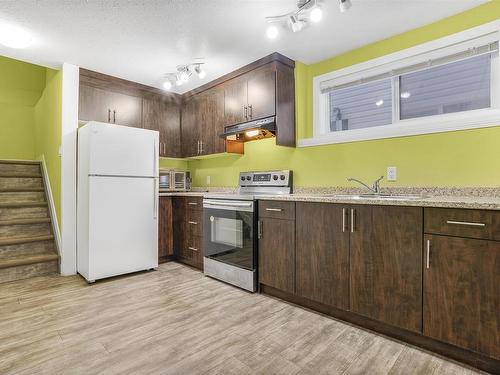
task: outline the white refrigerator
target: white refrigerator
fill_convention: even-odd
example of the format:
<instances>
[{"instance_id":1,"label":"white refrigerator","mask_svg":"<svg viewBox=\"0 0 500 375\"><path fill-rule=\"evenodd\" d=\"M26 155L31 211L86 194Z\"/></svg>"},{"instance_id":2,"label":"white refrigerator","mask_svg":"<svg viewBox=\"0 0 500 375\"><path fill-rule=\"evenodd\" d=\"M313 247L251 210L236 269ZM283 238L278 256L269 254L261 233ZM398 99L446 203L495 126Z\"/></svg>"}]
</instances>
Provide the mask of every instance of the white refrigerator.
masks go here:
<instances>
[{"instance_id":1,"label":"white refrigerator","mask_svg":"<svg viewBox=\"0 0 500 375\"><path fill-rule=\"evenodd\" d=\"M158 191L159 133L155 131L96 122L89 122L78 130L77 223L77 271L89 282L109 277L158 267Z\"/></svg>"}]
</instances>

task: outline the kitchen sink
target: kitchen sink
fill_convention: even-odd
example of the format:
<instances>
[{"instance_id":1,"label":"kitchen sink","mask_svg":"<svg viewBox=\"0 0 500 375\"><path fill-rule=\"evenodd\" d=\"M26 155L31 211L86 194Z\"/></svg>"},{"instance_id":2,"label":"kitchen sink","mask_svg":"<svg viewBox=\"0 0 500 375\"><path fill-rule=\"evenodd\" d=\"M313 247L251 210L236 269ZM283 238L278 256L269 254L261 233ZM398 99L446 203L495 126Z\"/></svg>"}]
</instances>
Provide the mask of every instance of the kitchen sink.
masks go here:
<instances>
[{"instance_id":1,"label":"kitchen sink","mask_svg":"<svg viewBox=\"0 0 500 375\"><path fill-rule=\"evenodd\" d=\"M416 200L426 198L419 195L403 195L381 194L332 194L326 196L341 199L351 199L355 200L366 199L373 199L394 200Z\"/></svg>"}]
</instances>

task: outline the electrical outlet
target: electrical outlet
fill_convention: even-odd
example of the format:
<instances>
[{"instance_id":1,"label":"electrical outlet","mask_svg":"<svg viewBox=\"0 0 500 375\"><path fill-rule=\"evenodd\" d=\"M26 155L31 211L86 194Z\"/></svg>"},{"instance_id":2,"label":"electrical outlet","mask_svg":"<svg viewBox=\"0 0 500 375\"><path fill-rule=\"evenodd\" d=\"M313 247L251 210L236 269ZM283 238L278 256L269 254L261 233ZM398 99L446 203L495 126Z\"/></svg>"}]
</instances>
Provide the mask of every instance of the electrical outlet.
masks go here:
<instances>
[{"instance_id":1,"label":"electrical outlet","mask_svg":"<svg viewBox=\"0 0 500 375\"><path fill-rule=\"evenodd\" d=\"M208 175L206 177L206 184L209 185L211 184L211 177L212 176Z\"/></svg>"},{"instance_id":2,"label":"electrical outlet","mask_svg":"<svg viewBox=\"0 0 500 375\"><path fill-rule=\"evenodd\" d=\"M397 167L387 167L387 181L396 181L397 179Z\"/></svg>"}]
</instances>

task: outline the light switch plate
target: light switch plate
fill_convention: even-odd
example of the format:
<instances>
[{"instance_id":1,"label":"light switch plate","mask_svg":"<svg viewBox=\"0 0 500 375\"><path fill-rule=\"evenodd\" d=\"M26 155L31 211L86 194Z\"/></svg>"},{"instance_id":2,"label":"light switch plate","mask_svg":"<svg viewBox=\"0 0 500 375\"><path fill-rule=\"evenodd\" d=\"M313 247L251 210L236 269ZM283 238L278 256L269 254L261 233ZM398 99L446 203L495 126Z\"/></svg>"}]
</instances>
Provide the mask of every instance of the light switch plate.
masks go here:
<instances>
[{"instance_id":1,"label":"light switch plate","mask_svg":"<svg viewBox=\"0 0 500 375\"><path fill-rule=\"evenodd\" d=\"M397 179L397 167L387 167L387 181L396 181Z\"/></svg>"}]
</instances>

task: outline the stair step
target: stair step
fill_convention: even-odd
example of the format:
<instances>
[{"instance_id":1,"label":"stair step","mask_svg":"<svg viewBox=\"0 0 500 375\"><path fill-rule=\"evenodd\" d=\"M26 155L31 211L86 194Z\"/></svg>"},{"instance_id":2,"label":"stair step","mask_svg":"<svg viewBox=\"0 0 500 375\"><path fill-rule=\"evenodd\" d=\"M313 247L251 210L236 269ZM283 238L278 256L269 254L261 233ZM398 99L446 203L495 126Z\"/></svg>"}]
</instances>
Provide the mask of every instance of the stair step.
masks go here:
<instances>
[{"instance_id":1,"label":"stair step","mask_svg":"<svg viewBox=\"0 0 500 375\"><path fill-rule=\"evenodd\" d=\"M51 240L32 242L19 244L15 244L0 246L0 257L6 257L16 255L32 255L36 254L52 252L56 252L55 240Z\"/></svg>"},{"instance_id":2,"label":"stair step","mask_svg":"<svg viewBox=\"0 0 500 375\"><path fill-rule=\"evenodd\" d=\"M0 207L0 216L2 220L21 219L30 218L49 217L48 205L44 206L28 207Z\"/></svg>"},{"instance_id":3,"label":"stair step","mask_svg":"<svg viewBox=\"0 0 500 375\"><path fill-rule=\"evenodd\" d=\"M38 218L26 218L18 219L4 220L0 220L0 226L5 225L18 225L29 224L46 223L50 223L51 219L47 217L40 217Z\"/></svg>"},{"instance_id":4,"label":"stair step","mask_svg":"<svg viewBox=\"0 0 500 375\"><path fill-rule=\"evenodd\" d=\"M30 188L44 188L42 176L40 175L34 177L22 176L16 176L6 177L0 175L0 189L7 189Z\"/></svg>"},{"instance_id":5,"label":"stair step","mask_svg":"<svg viewBox=\"0 0 500 375\"><path fill-rule=\"evenodd\" d=\"M54 239L54 235L44 235L42 236L33 236L17 237L13 237L0 239L0 246L19 244L41 241L50 240Z\"/></svg>"},{"instance_id":6,"label":"stair step","mask_svg":"<svg viewBox=\"0 0 500 375\"><path fill-rule=\"evenodd\" d=\"M12 187L8 188L0 188L0 193L4 193L21 192L44 192L44 188L42 187Z\"/></svg>"},{"instance_id":7,"label":"stair step","mask_svg":"<svg viewBox=\"0 0 500 375\"><path fill-rule=\"evenodd\" d=\"M40 178L42 177L41 173L24 172L20 172L2 173L0 171L0 178Z\"/></svg>"},{"instance_id":8,"label":"stair step","mask_svg":"<svg viewBox=\"0 0 500 375\"><path fill-rule=\"evenodd\" d=\"M35 191L18 191L4 192L0 191L0 203L11 203L34 202L45 202L45 193L42 191L37 192Z\"/></svg>"},{"instance_id":9,"label":"stair step","mask_svg":"<svg viewBox=\"0 0 500 375\"><path fill-rule=\"evenodd\" d=\"M47 206L47 202L43 202L39 201L39 202L0 202L0 208L19 207L42 207Z\"/></svg>"},{"instance_id":10,"label":"stair step","mask_svg":"<svg viewBox=\"0 0 500 375\"><path fill-rule=\"evenodd\" d=\"M44 236L52 234L52 228L50 223L45 222L43 223L22 224L0 225L0 241L4 240L2 239L17 237L15 238L33 237Z\"/></svg>"},{"instance_id":11,"label":"stair step","mask_svg":"<svg viewBox=\"0 0 500 375\"><path fill-rule=\"evenodd\" d=\"M55 274L58 272L59 264L58 259L55 260L35 263L27 264L11 267L0 269L0 283L8 282L31 278L33 277L44 276Z\"/></svg>"},{"instance_id":12,"label":"stair step","mask_svg":"<svg viewBox=\"0 0 500 375\"><path fill-rule=\"evenodd\" d=\"M41 171L40 162L27 162L21 161L17 162L13 161L0 161L0 174L15 174L19 173L30 174L40 174Z\"/></svg>"},{"instance_id":13,"label":"stair step","mask_svg":"<svg viewBox=\"0 0 500 375\"><path fill-rule=\"evenodd\" d=\"M26 255L15 256L5 257L0 257L0 269L8 268L10 267L14 267L39 263L54 261L58 260L58 255L55 253L40 253L42 254Z\"/></svg>"}]
</instances>

